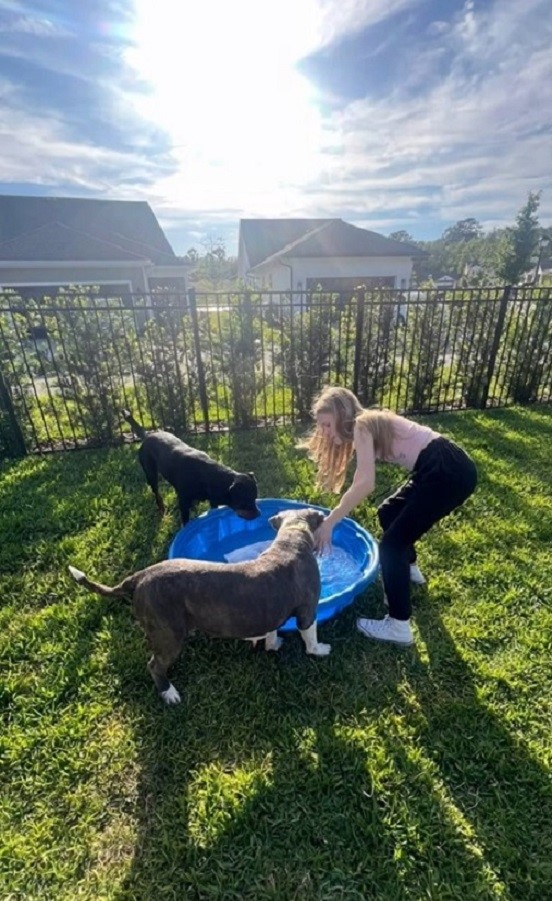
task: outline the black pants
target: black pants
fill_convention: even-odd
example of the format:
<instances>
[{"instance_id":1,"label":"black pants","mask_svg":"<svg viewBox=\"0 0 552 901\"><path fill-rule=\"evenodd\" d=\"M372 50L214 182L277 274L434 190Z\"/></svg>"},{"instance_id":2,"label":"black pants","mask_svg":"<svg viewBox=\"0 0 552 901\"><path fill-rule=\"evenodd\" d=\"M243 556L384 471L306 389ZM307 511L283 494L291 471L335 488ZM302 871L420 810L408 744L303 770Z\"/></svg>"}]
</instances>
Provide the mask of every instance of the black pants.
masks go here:
<instances>
[{"instance_id":1,"label":"black pants","mask_svg":"<svg viewBox=\"0 0 552 901\"><path fill-rule=\"evenodd\" d=\"M420 454L407 482L394 494L384 501L378 509L378 517L383 530L383 535L379 546L381 567L384 587L388 601L390 616L400 620L408 620L411 614L410 589L410 564L416 561L414 543L437 522L463 503L474 491L477 481L476 465L463 450L450 440L441 437L432 441Z\"/></svg>"}]
</instances>

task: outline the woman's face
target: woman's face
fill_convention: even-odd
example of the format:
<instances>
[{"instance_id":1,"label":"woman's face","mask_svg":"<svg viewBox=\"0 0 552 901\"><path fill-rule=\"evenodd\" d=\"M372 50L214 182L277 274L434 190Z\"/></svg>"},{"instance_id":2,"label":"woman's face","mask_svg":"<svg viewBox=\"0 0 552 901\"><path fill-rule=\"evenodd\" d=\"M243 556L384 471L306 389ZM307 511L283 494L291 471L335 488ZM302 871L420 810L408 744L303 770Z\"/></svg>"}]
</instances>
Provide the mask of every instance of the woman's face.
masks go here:
<instances>
[{"instance_id":1,"label":"woman's face","mask_svg":"<svg viewBox=\"0 0 552 901\"><path fill-rule=\"evenodd\" d=\"M322 412L317 415L317 427L325 439L332 442L336 445L340 445L342 441L336 430L336 423L335 416L330 413L322 413Z\"/></svg>"}]
</instances>

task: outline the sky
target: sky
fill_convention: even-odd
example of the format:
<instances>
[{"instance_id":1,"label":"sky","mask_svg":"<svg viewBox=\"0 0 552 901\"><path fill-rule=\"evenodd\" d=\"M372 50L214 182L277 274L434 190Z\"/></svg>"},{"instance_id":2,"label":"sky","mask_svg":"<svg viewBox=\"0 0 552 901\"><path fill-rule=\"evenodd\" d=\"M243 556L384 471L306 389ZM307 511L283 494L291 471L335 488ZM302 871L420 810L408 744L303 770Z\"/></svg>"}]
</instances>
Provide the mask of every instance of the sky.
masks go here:
<instances>
[{"instance_id":1,"label":"sky","mask_svg":"<svg viewBox=\"0 0 552 901\"><path fill-rule=\"evenodd\" d=\"M334 217L385 234L404 229L416 240L434 240L456 221L474 216L486 230L513 224L530 191L541 191L540 224L552 223L552 14L548 0L215 0L0 0L0 193L148 201L178 255L223 239L229 254L236 254L239 218Z\"/></svg>"}]
</instances>

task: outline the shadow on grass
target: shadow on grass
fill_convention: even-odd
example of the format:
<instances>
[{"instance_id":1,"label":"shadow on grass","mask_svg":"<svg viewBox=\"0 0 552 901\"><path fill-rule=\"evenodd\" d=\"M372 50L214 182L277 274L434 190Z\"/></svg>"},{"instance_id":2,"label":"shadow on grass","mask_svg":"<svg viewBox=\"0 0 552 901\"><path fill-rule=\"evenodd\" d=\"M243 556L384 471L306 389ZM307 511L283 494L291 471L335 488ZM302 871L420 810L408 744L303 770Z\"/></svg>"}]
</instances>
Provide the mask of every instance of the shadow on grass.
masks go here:
<instances>
[{"instance_id":1,"label":"shadow on grass","mask_svg":"<svg viewBox=\"0 0 552 901\"><path fill-rule=\"evenodd\" d=\"M106 613L106 605L79 595L66 570L68 560L101 578L96 569L108 557L115 556L122 573L147 565L159 552L159 521L152 509L149 516L135 512L144 506L142 487L133 477L135 461L120 451L101 450L35 457L3 466L0 487L0 579L1 593L0 614L3 632L0 644L6 655L7 667L22 673L1 692L0 707L3 716L17 718L20 705L14 694L21 695L21 705L27 705L31 684L37 708L44 703L49 710L79 692L89 668L98 630ZM95 529L99 521L103 523L101 541ZM47 652L50 642L55 646L55 653Z\"/></svg>"},{"instance_id":2,"label":"shadow on grass","mask_svg":"<svg viewBox=\"0 0 552 901\"><path fill-rule=\"evenodd\" d=\"M308 500L309 486L311 481L308 463L295 449L296 435L292 428L282 429L269 428L250 432L233 432L221 437L212 436L208 450L215 458L238 470L254 472L258 483L259 497L292 497L299 500ZM290 495L290 485L295 487Z\"/></svg>"},{"instance_id":3,"label":"shadow on grass","mask_svg":"<svg viewBox=\"0 0 552 901\"><path fill-rule=\"evenodd\" d=\"M370 644L353 629L359 601L335 621L321 626L321 639L333 642L333 654L324 661L305 657L297 634L288 635L278 655L253 652L240 643L191 639L175 669L174 680L184 699L180 708L163 709L145 672L146 654L124 658L124 636L113 632L113 655L135 726L142 774L137 808L141 813L132 866L116 897L122 899L178 898L312 898L495 897L489 859L501 877L529 897L538 880L537 863L516 869L526 850L534 854L542 824L539 817L529 820L530 806L538 803L545 785L544 774L478 702L469 674L446 635L436 632L437 660L424 667L416 653ZM465 836L434 783L433 769L440 766L458 809L472 822L472 793L462 794L464 781L484 779L490 793L481 803L474 826L484 845L484 857ZM516 848L510 840L492 838L497 818L491 801L493 791L514 817L518 802L523 831ZM406 740L404 730L411 714L402 689L411 682L424 706L424 719ZM458 735L463 722L490 730L489 736L465 737L465 747ZM522 770L525 796L510 780L516 770ZM424 628L431 629L436 619L424 613ZM476 766L466 752L470 746L477 751ZM421 758L408 752L423 745ZM368 605L374 607L374 596L368 592ZM446 688L446 703L438 700Z\"/></svg>"},{"instance_id":4,"label":"shadow on grass","mask_svg":"<svg viewBox=\"0 0 552 901\"><path fill-rule=\"evenodd\" d=\"M514 898L542 898L552 877L552 843L549 825L552 819L552 797L549 772L536 761L519 736L515 737L505 724L478 698L478 689L468 665L463 659L434 606L422 603L415 618L430 658L426 670L415 669L411 675L411 683L420 707L419 738L437 768L454 804L471 827L489 865L507 888L507 896Z\"/></svg>"},{"instance_id":5,"label":"shadow on grass","mask_svg":"<svg viewBox=\"0 0 552 901\"><path fill-rule=\"evenodd\" d=\"M473 519L481 534L474 552L487 554L489 550L480 539L488 537L491 546L497 542L496 519L501 519L507 510L508 531L501 535L500 546L502 551L515 556L518 551L523 552L525 542L535 538L542 542L549 542L552 538L550 520L543 505L549 494L549 449L552 438L552 411L545 407L535 410L505 409L483 414L471 413L454 420L454 436L474 457L478 468L479 480L475 493L462 508L461 515ZM487 515L491 517L492 523L488 531L481 527ZM440 525L436 528L441 535L445 533Z\"/></svg>"},{"instance_id":6,"label":"shadow on grass","mask_svg":"<svg viewBox=\"0 0 552 901\"><path fill-rule=\"evenodd\" d=\"M478 451L485 452L494 463L500 459L507 461L513 478L519 472L526 475L538 477L540 465L545 469L549 464L549 448L552 437L552 408L544 406L527 408L508 408L482 412L468 411L461 416L439 416L438 421L444 432L449 434L477 458Z\"/></svg>"},{"instance_id":7,"label":"shadow on grass","mask_svg":"<svg viewBox=\"0 0 552 901\"><path fill-rule=\"evenodd\" d=\"M8 556L1 561L3 572L16 572L29 563L35 564L37 546L42 540L53 548L57 540L72 541L102 520L114 519L114 534L134 528L142 534L125 538L125 548L129 545L137 551L136 560L129 560L129 565L145 565L160 526L153 504L145 493L142 475L131 451L113 450L85 451L28 458L3 467L0 483L0 508L3 528L9 533Z\"/></svg>"}]
</instances>

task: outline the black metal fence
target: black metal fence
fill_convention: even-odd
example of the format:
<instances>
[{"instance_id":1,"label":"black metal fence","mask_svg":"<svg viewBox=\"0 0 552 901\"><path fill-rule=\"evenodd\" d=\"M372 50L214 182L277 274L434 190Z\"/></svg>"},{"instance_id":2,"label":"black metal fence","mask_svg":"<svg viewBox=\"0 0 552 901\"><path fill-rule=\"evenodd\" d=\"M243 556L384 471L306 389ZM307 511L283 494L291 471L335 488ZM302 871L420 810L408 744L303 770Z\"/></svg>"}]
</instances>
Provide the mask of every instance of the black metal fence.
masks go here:
<instances>
[{"instance_id":1,"label":"black metal fence","mask_svg":"<svg viewBox=\"0 0 552 901\"><path fill-rule=\"evenodd\" d=\"M117 443L128 438L128 427L121 419L121 409L127 407L148 427L161 426L179 434L290 423L308 418L313 395L326 383L349 386L365 405L378 403L399 411L414 413L550 401L552 395L551 288L505 288L437 291L357 290L354 294L250 292L215 294L102 296L97 289L77 288L50 296L23 297L12 291L0 293L0 453L8 455Z\"/></svg>"}]
</instances>

